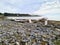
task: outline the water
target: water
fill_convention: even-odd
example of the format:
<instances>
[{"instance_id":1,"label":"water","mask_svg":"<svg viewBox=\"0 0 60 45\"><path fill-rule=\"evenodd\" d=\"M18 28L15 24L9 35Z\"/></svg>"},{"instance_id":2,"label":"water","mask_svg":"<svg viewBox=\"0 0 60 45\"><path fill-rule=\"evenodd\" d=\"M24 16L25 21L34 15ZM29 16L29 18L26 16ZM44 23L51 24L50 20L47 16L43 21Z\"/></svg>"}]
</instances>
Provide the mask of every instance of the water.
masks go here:
<instances>
[{"instance_id":1,"label":"water","mask_svg":"<svg viewBox=\"0 0 60 45\"><path fill-rule=\"evenodd\" d=\"M60 14L51 14L53 15L50 14L48 15L42 15L48 18L48 20L53 20L60 21Z\"/></svg>"}]
</instances>

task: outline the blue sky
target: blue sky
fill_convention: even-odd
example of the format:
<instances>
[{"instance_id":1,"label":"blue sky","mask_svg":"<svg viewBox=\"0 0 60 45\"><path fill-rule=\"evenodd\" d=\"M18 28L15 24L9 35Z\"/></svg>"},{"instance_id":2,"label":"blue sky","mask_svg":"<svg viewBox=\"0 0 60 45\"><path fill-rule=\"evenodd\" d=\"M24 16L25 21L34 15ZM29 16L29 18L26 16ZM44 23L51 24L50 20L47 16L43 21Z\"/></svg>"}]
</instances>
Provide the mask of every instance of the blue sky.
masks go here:
<instances>
[{"instance_id":1,"label":"blue sky","mask_svg":"<svg viewBox=\"0 0 60 45\"><path fill-rule=\"evenodd\" d=\"M60 18L60 0L0 0L0 12L4 12L2 13L6 12L13 13L27 13L34 14L43 15L49 18L50 19L54 19L52 20L56 19L54 20L60 20L59 16ZM53 15L53 16L52 17L52 15Z\"/></svg>"},{"instance_id":2,"label":"blue sky","mask_svg":"<svg viewBox=\"0 0 60 45\"><path fill-rule=\"evenodd\" d=\"M0 8L1 12L10 12L23 13L31 13L35 11L36 9L37 11L43 1L37 0L0 0Z\"/></svg>"}]
</instances>

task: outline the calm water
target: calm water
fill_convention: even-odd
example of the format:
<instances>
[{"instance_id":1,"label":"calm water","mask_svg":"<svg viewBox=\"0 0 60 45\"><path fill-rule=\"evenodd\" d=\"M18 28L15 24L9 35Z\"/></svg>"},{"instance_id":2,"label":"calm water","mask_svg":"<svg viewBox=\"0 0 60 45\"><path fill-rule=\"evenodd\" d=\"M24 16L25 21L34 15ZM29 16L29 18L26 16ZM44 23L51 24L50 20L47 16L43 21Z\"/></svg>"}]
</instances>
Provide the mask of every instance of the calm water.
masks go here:
<instances>
[{"instance_id":1,"label":"calm water","mask_svg":"<svg viewBox=\"0 0 60 45\"><path fill-rule=\"evenodd\" d=\"M56 15L43 15L49 19L47 20L53 20L60 21L60 15L58 14Z\"/></svg>"}]
</instances>

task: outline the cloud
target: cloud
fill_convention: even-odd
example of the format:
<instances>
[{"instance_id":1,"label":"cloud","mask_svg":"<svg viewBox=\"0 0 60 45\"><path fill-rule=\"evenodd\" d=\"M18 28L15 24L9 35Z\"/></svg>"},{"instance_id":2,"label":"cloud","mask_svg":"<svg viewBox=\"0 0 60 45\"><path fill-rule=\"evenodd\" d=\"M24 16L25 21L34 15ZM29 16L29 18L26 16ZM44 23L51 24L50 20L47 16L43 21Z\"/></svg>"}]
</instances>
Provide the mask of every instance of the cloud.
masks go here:
<instances>
[{"instance_id":1,"label":"cloud","mask_svg":"<svg viewBox=\"0 0 60 45\"><path fill-rule=\"evenodd\" d=\"M47 2L41 5L43 6L39 7L41 8L36 11L32 13L34 14L45 15L47 14L60 13L60 4L59 0L55 0L52 2Z\"/></svg>"},{"instance_id":2,"label":"cloud","mask_svg":"<svg viewBox=\"0 0 60 45\"><path fill-rule=\"evenodd\" d=\"M7 12L11 12L12 13L18 11L16 7L15 7L12 5L16 2L13 0L8 1L10 0L1 0L0 3L0 12L4 12L2 13Z\"/></svg>"},{"instance_id":3,"label":"cloud","mask_svg":"<svg viewBox=\"0 0 60 45\"><path fill-rule=\"evenodd\" d=\"M39 14L43 15L47 14L51 12L52 13L56 13L54 12L58 13L59 12L60 13L59 9L60 11L60 3L58 2L57 4L56 0L40 0L42 1L38 0L37 1L35 0L0 0L0 12L6 12L19 13L28 13L32 14L30 13L37 14L41 15Z\"/></svg>"},{"instance_id":4,"label":"cloud","mask_svg":"<svg viewBox=\"0 0 60 45\"><path fill-rule=\"evenodd\" d=\"M14 13L12 12L19 13L30 13L38 9L40 5L40 2L43 2L43 0L42 1L38 0L39 1L33 0L0 0L0 12L10 12Z\"/></svg>"},{"instance_id":5,"label":"cloud","mask_svg":"<svg viewBox=\"0 0 60 45\"><path fill-rule=\"evenodd\" d=\"M48 20L53 20L60 21L60 0L54 0L52 1L47 1L40 6L40 8L32 13L33 14L43 15L43 16L48 18Z\"/></svg>"}]
</instances>

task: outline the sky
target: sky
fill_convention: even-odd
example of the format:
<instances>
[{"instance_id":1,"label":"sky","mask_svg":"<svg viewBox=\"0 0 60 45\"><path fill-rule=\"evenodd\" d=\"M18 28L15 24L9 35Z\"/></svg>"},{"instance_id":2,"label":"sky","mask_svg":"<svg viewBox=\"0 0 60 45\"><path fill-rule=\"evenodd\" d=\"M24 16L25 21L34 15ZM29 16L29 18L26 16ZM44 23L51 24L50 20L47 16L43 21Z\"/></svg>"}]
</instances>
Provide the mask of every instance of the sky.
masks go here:
<instances>
[{"instance_id":1,"label":"sky","mask_svg":"<svg viewBox=\"0 0 60 45\"><path fill-rule=\"evenodd\" d=\"M3 12L14 13L26 13L30 14L43 15L46 17L50 18L48 19L56 20L60 20L60 0L0 0L0 12L5 13ZM52 15L53 15L53 16L52 17Z\"/></svg>"}]
</instances>

